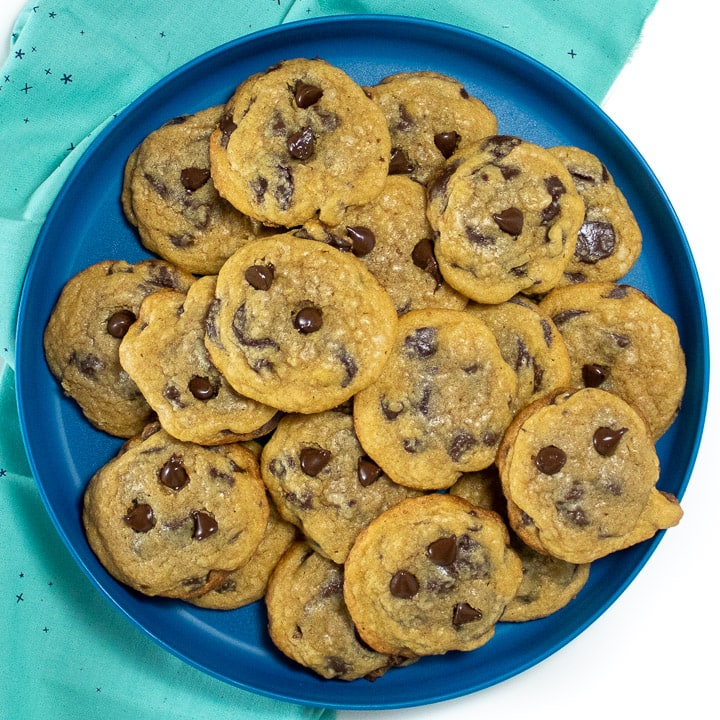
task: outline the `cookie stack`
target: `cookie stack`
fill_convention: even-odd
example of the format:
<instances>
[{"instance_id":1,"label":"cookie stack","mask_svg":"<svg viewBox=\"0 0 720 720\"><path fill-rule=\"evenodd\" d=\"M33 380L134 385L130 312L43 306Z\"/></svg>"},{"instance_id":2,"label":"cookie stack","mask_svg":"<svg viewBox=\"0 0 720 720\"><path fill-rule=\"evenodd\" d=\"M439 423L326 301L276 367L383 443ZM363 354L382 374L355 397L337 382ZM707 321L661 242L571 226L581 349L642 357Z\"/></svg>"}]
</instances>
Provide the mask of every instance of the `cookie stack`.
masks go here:
<instances>
[{"instance_id":1,"label":"cookie stack","mask_svg":"<svg viewBox=\"0 0 720 720\"><path fill-rule=\"evenodd\" d=\"M524 622L556 612L579 594L596 559L636 544L681 520L678 500L656 488L660 470L655 444L673 422L685 388L685 362L675 323L641 291L621 282L641 252L642 234L624 197L600 159L578 147L545 148L516 136L500 134L494 113L453 78L429 71L397 73L367 88L322 59L284 61L242 81L226 104L170 120L138 144L123 169L122 208L151 258L134 264L107 259L69 279L46 326L44 341L49 368L92 425L126 440L120 452L94 474L85 493L83 518L89 543L109 574L143 594L177 598L206 608L228 610L265 598L270 638L282 653L327 679L374 678L426 656L476 649L491 639L499 622Z\"/></svg>"}]
</instances>

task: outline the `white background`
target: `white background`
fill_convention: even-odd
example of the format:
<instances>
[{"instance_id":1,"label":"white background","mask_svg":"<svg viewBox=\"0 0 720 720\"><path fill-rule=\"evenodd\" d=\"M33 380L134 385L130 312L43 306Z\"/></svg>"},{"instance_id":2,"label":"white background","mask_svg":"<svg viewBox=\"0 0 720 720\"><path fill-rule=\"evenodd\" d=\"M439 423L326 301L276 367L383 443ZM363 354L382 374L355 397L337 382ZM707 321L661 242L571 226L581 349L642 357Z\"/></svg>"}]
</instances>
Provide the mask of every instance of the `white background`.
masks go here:
<instances>
[{"instance_id":1,"label":"white background","mask_svg":"<svg viewBox=\"0 0 720 720\"><path fill-rule=\"evenodd\" d=\"M720 604L715 593L717 587L720 502L717 374L712 379L706 427L695 469L682 503L685 515L679 526L668 531L652 557L625 593L583 634L539 665L499 685L460 699L419 708L390 711L338 712L339 720L447 720L489 717L513 720L525 713L534 720L578 720L639 718L719 718L720 714L715 698L719 679ZM700 272L710 326L711 358L717 353L720 280L715 249L720 240L720 163L717 110L719 62L717 29L720 12L712 0L660 0L647 23L639 46L602 105L644 156L665 189L683 225ZM8 55L11 28L25 0L0 0L0 63Z\"/></svg>"}]
</instances>

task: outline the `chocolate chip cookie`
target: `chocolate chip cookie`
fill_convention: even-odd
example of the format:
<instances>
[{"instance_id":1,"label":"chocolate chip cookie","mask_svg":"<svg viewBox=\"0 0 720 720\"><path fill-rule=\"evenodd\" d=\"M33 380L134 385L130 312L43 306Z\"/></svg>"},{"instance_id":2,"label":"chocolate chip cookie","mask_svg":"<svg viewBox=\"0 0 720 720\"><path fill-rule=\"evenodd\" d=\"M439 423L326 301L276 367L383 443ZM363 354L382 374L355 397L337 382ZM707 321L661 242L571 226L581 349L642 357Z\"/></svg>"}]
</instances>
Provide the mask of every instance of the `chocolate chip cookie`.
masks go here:
<instances>
[{"instance_id":1,"label":"chocolate chip cookie","mask_svg":"<svg viewBox=\"0 0 720 720\"><path fill-rule=\"evenodd\" d=\"M145 298L139 309L138 318L122 339L119 350L120 363L156 413L163 428L179 440L211 445L241 441L264 435L272 429L279 419L277 410L237 393L211 362L204 344L206 315L213 300L216 282L215 276L205 276L196 280L186 293L168 290L159 291Z\"/></svg>"},{"instance_id":2,"label":"chocolate chip cookie","mask_svg":"<svg viewBox=\"0 0 720 720\"><path fill-rule=\"evenodd\" d=\"M136 226L143 245L153 253L192 273L201 274L215 274L227 257L244 242L269 231L256 221L242 214L218 194L210 173L209 138L223 112L223 106L215 106L190 115L178 116L149 134L131 154L125 168L122 196L124 212L129 221Z\"/></svg>"},{"instance_id":3,"label":"chocolate chip cookie","mask_svg":"<svg viewBox=\"0 0 720 720\"><path fill-rule=\"evenodd\" d=\"M500 303L520 292L536 295L547 292L559 283L574 252L578 232L583 220L585 207L570 175L562 163L544 148L514 136L496 135L483 140L474 147L451 157L429 186L428 218L436 231L435 254L445 280L462 293L480 303Z\"/></svg>"},{"instance_id":4,"label":"chocolate chip cookie","mask_svg":"<svg viewBox=\"0 0 720 720\"><path fill-rule=\"evenodd\" d=\"M497 461L504 493L508 501L508 517L512 529L531 548L572 563L588 563L653 536L657 531L678 523L683 513L676 499L656 489L659 473L659 463L652 436L643 417L618 395L598 388L585 388L559 391L537 401L518 413L502 441Z\"/></svg>"},{"instance_id":5,"label":"chocolate chip cookie","mask_svg":"<svg viewBox=\"0 0 720 720\"><path fill-rule=\"evenodd\" d=\"M470 95L461 82L450 76L430 71L399 72L386 77L368 90L385 115L390 132L392 150L389 173L404 175L425 184L434 176L448 157L470 144L497 133L497 120L493 112L478 98Z\"/></svg>"},{"instance_id":6,"label":"chocolate chip cookie","mask_svg":"<svg viewBox=\"0 0 720 720\"><path fill-rule=\"evenodd\" d=\"M379 193L387 176L390 156L389 132L383 113L356 82L340 69L320 59L295 58L281 62L249 78L239 86L226 105L218 126L210 138L211 175L221 195L242 212L262 222L285 227L300 225L316 215L324 222L336 224L344 207L370 201Z\"/></svg>"},{"instance_id":7,"label":"chocolate chip cookie","mask_svg":"<svg viewBox=\"0 0 720 720\"><path fill-rule=\"evenodd\" d=\"M548 149L550 153L559 159L568 170L585 204L585 217L579 231L574 254L565 271L562 284L589 281L618 281L632 268L642 249L642 234L636 219L623 194L604 164L594 155L586 150L571 146L556 146Z\"/></svg>"},{"instance_id":8,"label":"chocolate chip cookie","mask_svg":"<svg viewBox=\"0 0 720 720\"><path fill-rule=\"evenodd\" d=\"M346 608L343 597L343 567L316 552L306 542L296 542L284 555L270 578L265 599L267 609L269 634L275 645L288 657L325 678L349 681L364 677L372 681L382 675L390 668L407 663L406 659L376 652L361 641Z\"/></svg>"},{"instance_id":9,"label":"chocolate chip cookie","mask_svg":"<svg viewBox=\"0 0 720 720\"><path fill-rule=\"evenodd\" d=\"M467 303L467 299L444 282L434 256L433 232L426 218L426 195L424 187L409 178L401 176L390 176L379 196L367 204L346 208L339 225L327 226L317 221L307 222L299 234L325 242L344 251L351 252L361 259L391 297L400 316L414 309L429 307L442 307L461 310Z\"/></svg>"},{"instance_id":10,"label":"chocolate chip cookie","mask_svg":"<svg viewBox=\"0 0 720 720\"><path fill-rule=\"evenodd\" d=\"M299 527L312 547L335 562L343 563L358 533L382 512L404 498L416 495L420 492L393 483L365 453L355 434L352 415L338 411L327 411L311 415L289 415L284 417L263 449L261 463L262 476L282 516Z\"/></svg>"},{"instance_id":11,"label":"chocolate chip cookie","mask_svg":"<svg viewBox=\"0 0 720 720\"><path fill-rule=\"evenodd\" d=\"M380 652L416 657L477 648L492 639L498 621L520 585L522 572L520 560L510 547L506 526L497 514L472 505L460 497L436 493L403 501L378 517L359 536L345 564L344 598L362 639Z\"/></svg>"},{"instance_id":12,"label":"chocolate chip cookie","mask_svg":"<svg viewBox=\"0 0 720 720\"><path fill-rule=\"evenodd\" d=\"M571 361L571 384L575 387L596 387L615 392L640 411L650 426L655 441L664 434L676 417L684 392L686 377L685 357L674 320L664 312L642 291L626 284L588 282L559 288L546 296L540 303L541 310L550 315L564 339Z\"/></svg>"},{"instance_id":13,"label":"chocolate chip cookie","mask_svg":"<svg viewBox=\"0 0 720 720\"><path fill-rule=\"evenodd\" d=\"M468 312L477 316L487 324L495 336L504 359L515 370L518 381L516 411L550 391L569 385L571 374L570 358L562 336L549 316L538 307L537 303L521 295L517 295L506 302L494 305L470 303L467 308Z\"/></svg>"},{"instance_id":14,"label":"chocolate chip cookie","mask_svg":"<svg viewBox=\"0 0 720 720\"><path fill-rule=\"evenodd\" d=\"M120 437L130 437L141 431L154 414L135 383L122 368L119 361L119 347L121 340L136 319L142 300L148 295L161 289L187 290L194 280L193 276L166 262L152 259L133 264L122 261L107 260L93 265L78 273L66 283L54 307L44 332L44 349L48 366L66 394L77 403L88 420L97 428Z\"/></svg>"},{"instance_id":15,"label":"chocolate chip cookie","mask_svg":"<svg viewBox=\"0 0 720 720\"><path fill-rule=\"evenodd\" d=\"M354 397L354 414L356 431L361 444L368 454L392 480L399 484L426 490L448 488L464 472L483 469L493 463L499 442L512 417L516 400L517 382L515 372L504 360L492 333L485 323L467 312L456 310L427 309L414 311L400 317L397 336L391 355L379 379Z\"/></svg>"},{"instance_id":16,"label":"chocolate chip cookie","mask_svg":"<svg viewBox=\"0 0 720 720\"><path fill-rule=\"evenodd\" d=\"M208 314L206 344L214 363L237 392L287 412L313 413L332 408L344 402L377 378L385 363L396 335L397 315L391 299L359 259L325 244L284 233L252 242L240 249L225 263L218 276L215 299Z\"/></svg>"},{"instance_id":17,"label":"chocolate chip cookie","mask_svg":"<svg viewBox=\"0 0 720 720\"><path fill-rule=\"evenodd\" d=\"M84 494L83 521L90 546L110 574L141 593L187 599L208 591L219 584L227 574L247 562L262 540L266 528L269 509L255 454L240 444L207 447L175 440L156 424L147 427L141 435L129 441L119 454L98 470L91 479Z\"/></svg>"}]
</instances>

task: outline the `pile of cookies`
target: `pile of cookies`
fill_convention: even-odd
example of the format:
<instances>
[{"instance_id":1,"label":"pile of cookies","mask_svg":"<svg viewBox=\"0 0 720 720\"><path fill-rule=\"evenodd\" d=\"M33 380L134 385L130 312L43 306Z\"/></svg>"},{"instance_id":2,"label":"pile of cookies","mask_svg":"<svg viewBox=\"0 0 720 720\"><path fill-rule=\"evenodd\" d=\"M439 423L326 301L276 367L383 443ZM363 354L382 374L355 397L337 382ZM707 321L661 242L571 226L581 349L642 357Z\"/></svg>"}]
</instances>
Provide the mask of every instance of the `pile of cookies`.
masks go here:
<instances>
[{"instance_id":1,"label":"pile of cookies","mask_svg":"<svg viewBox=\"0 0 720 720\"><path fill-rule=\"evenodd\" d=\"M109 573L140 593L170 597L219 611L265 599L270 637L283 654L328 679L372 678L425 656L476 648L491 640L498 622L521 622L547 616L568 604L586 583L592 562L675 525L683 515L676 498L658 490L659 465L655 445L677 415L685 385L685 360L674 321L642 292L620 281L641 254L641 231L622 193L599 158L577 147L544 148L519 137L499 134L494 113L453 78L433 72L400 73L363 88L341 70L319 59L287 60L244 80L225 104L171 120L141 141L124 166L122 208L152 258L135 263L109 258L69 279L46 326L44 342L48 366L94 427L127 440L118 454L94 474L85 491L83 517L89 544Z\"/></svg>"}]
</instances>

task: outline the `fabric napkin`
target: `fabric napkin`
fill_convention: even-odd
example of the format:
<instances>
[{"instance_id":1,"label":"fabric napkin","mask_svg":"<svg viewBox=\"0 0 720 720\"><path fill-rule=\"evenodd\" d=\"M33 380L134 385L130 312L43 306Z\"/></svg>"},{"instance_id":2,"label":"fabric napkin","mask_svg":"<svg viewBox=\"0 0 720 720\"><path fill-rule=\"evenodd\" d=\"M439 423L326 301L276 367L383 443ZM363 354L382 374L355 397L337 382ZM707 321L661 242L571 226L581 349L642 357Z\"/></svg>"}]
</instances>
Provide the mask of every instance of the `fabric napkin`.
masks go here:
<instances>
[{"instance_id":1,"label":"fabric napkin","mask_svg":"<svg viewBox=\"0 0 720 720\"><path fill-rule=\"evenodd\" d=\"M600 103L634 47L656 0L594 0L516 0L500 3L489 0L265 0L259 1L177 0L31 0L18 18L10 43L10 53L0 73L0 417L0 505L3 509L4 548L0 556L0 718L111 718L118 717L183 719L204 716L215 718L332 718L333 711L287 704L231 687L176 659L127 622L96 592L61 542L40 500L25 456L15 403L14 356L17 304L27 262L47 212L70 170L104 125L149 86L194 57L231 39L280 24L329 15L378 13L420 17L457 25L495 38L539 59Z\"/></svg>"}]
</instances>

